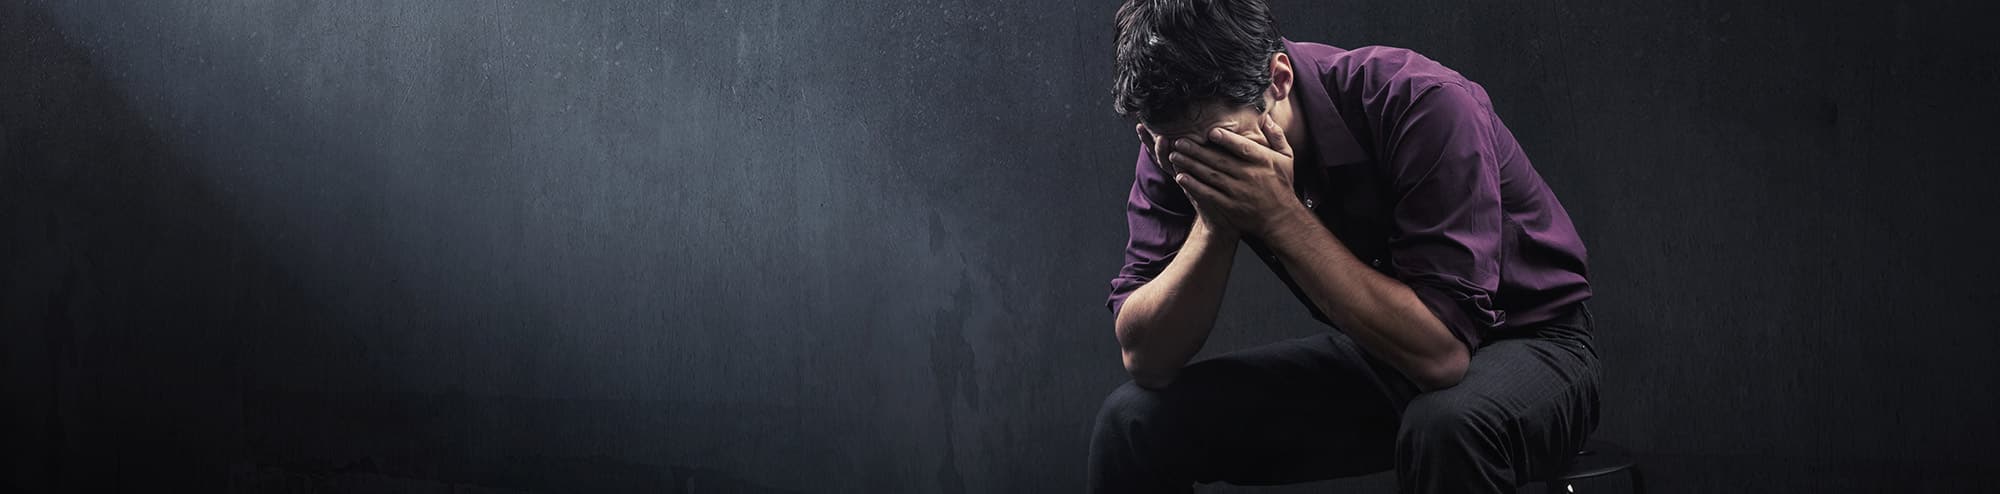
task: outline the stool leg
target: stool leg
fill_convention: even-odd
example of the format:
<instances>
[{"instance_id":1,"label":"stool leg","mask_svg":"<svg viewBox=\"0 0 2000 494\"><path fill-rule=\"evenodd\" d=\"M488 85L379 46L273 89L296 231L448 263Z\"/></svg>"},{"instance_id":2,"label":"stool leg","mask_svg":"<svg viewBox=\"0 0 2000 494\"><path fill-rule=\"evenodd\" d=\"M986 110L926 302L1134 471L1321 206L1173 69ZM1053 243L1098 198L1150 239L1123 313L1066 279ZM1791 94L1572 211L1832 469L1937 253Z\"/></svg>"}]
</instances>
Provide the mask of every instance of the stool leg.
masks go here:
<instances>
[{"instance_id":1,"label":"stool leg","mask_svg":"<svg viewBox=\"0 0 2000 494\"><path fill-rule=\"evenodd\" d=\"M1644 478L1638 466L1634 465L1629 470L1629 474L1631 478L1634 494L1645 494Z\"/></svg>"}]
</instances>

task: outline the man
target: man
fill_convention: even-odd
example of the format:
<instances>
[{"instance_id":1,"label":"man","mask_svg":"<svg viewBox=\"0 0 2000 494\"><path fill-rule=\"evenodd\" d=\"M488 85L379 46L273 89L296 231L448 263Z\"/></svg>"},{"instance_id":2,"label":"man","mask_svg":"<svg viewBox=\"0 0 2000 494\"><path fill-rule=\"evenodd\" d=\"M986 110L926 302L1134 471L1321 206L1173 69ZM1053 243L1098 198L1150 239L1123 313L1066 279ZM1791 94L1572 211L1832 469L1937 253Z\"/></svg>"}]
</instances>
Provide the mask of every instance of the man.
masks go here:
<instances>
[{"instance_id":1,"label":"man","mask_svg":"<svg viewBox=\"0 0 2000 494\"><path fill-rule=\"evenodd\" d=\"M1597 358L1592 347L1584 248L1567 214L1495 113L1482 86L1413 51L1382 46L1351 50L1281 39L1262 0L1127 0L1116 13L1115 109L1134 121L1141 144L1128 204L1129 244L1108 303L1130 382L1111 393L1100 410L1090 447L1089 484L1097 492L1186 492L1194 482L1287 483L1395 470L1402 492L1506 492L1554 472L1582 443L1598 422ZM1213 326L1239 242L1254 250L1317 319L1333 328L1324 334L1261 346L1190 364Z\"/></svg>"}]
</instances>

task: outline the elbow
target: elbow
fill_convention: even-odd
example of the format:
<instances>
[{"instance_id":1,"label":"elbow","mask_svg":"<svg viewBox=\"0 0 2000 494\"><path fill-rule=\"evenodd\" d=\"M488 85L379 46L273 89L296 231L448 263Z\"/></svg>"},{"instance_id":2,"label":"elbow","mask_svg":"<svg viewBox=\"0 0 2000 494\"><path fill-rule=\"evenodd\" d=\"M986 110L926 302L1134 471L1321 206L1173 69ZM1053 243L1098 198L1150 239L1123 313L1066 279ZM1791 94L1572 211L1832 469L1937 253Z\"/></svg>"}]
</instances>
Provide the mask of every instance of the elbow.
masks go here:
<instances>
[{"instance_id":1,"label":"elbow","mask_svg":"<svg viewBox=\"0 0 2000 494\"><path fill-rule=\"evenodd\" d=\"M1177 377L1181 367L1186 361L1186 357L1177 360L1162 354L1163 349L1147 342L1149 330L1141 327L1141 322L1122 313L1115 322L1115 330L1120 349L1123 366L1135 385L1148 390L1166 389Z\"/></svg>"},{"instance_id":2,"label":"elbow","mask_svg":"<svg viewBox=\"0 0 2000 494\"><path fill-rule=\"evenodd\" d=\"M1410 376L1420 389L1427 392L1453 387L1463 380L1469 366L1469 351L1461 344L1454 344L1446 351L1439 355L1426 359L1414 369Z\"/></svg>"},{"instance_id":3,"label":"elbow","mask_svg":"<svg viewBox=\"0 0 2000 494\"><path fill-rule=\"evenodd\" d=\"M1124 359L1127 374L1132 375L1132 384L1151 390L1164 390L1168 384L1174 384L1174 378L1180 375L1180 369L1173 366L1163 366L1157 362L1158 358L1151 358L1138 350L1138 346L1130 346L1130 344L1120 344L1120 353Z\"/></svg>"}]
</instances>

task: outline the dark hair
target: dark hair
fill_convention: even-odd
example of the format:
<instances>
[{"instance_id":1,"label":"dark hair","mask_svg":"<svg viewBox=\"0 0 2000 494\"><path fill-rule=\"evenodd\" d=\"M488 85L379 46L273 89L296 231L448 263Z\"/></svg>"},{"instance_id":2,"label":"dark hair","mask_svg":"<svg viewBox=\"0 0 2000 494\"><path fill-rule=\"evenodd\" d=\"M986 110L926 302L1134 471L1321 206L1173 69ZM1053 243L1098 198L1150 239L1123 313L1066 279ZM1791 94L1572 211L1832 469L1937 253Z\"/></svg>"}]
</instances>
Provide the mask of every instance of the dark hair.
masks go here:
<instances>
[{"instance_id":1,"label":"dark hair","mask_svg":"<svg viewBox=\"0 0 2000 494\"><path fill-rule=\"evenodd\" d=\"M1179 122L1196 116L1188 113L1202 105L1220 102L1233 107L1252 106L1261 112L1265 109L1262 94L1272 84L1268 61L1273 54L1283 51L1283 43L1264 0L1126 0L1116 13L1114 107L1119 116L1155 123Z\"/></svg>"}]
</instances>

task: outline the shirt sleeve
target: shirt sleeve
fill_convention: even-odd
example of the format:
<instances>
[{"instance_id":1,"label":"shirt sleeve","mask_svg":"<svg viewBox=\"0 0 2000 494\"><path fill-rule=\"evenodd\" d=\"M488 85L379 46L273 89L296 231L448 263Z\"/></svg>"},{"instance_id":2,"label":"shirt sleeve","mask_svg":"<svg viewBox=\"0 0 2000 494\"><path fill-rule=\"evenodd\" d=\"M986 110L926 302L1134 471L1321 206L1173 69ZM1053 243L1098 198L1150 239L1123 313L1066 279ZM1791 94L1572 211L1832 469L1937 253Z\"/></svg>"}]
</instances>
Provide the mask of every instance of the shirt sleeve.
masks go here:
<instances>
[{"instance_id":1,"label":"shirt sleeve","mask_svg":"<svg viewBox=\"0 0 2000 494\"><path fill-rule=\"evenodd\" d=\"M1417 95L1395 122L1386 144L1388 173L1397 196L1392 219L1397 232L1390 240L1390 256L1398 278L1412 288L1416 295L1469 349L1479 347L1483 331L1504 324L1505 312L1494 309L1493 295L1498 289L1504 224L1499 181L1499 160L1492 145L1494 131L1491 112L1469 87L1453 82L1442 82Z\"/></svg>"},{"instance_id":2,"label":"shirt sleeve","mask_svg":"<svg viewBox=\"0 0 2000 494\"><path fill-rule=\"evenodd\" d=\"M1184 243L1195 217L1191 203L1181 188L1173 182L1155 165L1149 151L1142 144L1135 164L1134 181L1126 204L1129 238L1125 251L1124 263L1118 274L1111 282L1111 292L1106 304L1115 316L1131 293L1153 279L1168 265Z\"/></svg>"}]
</instances>

